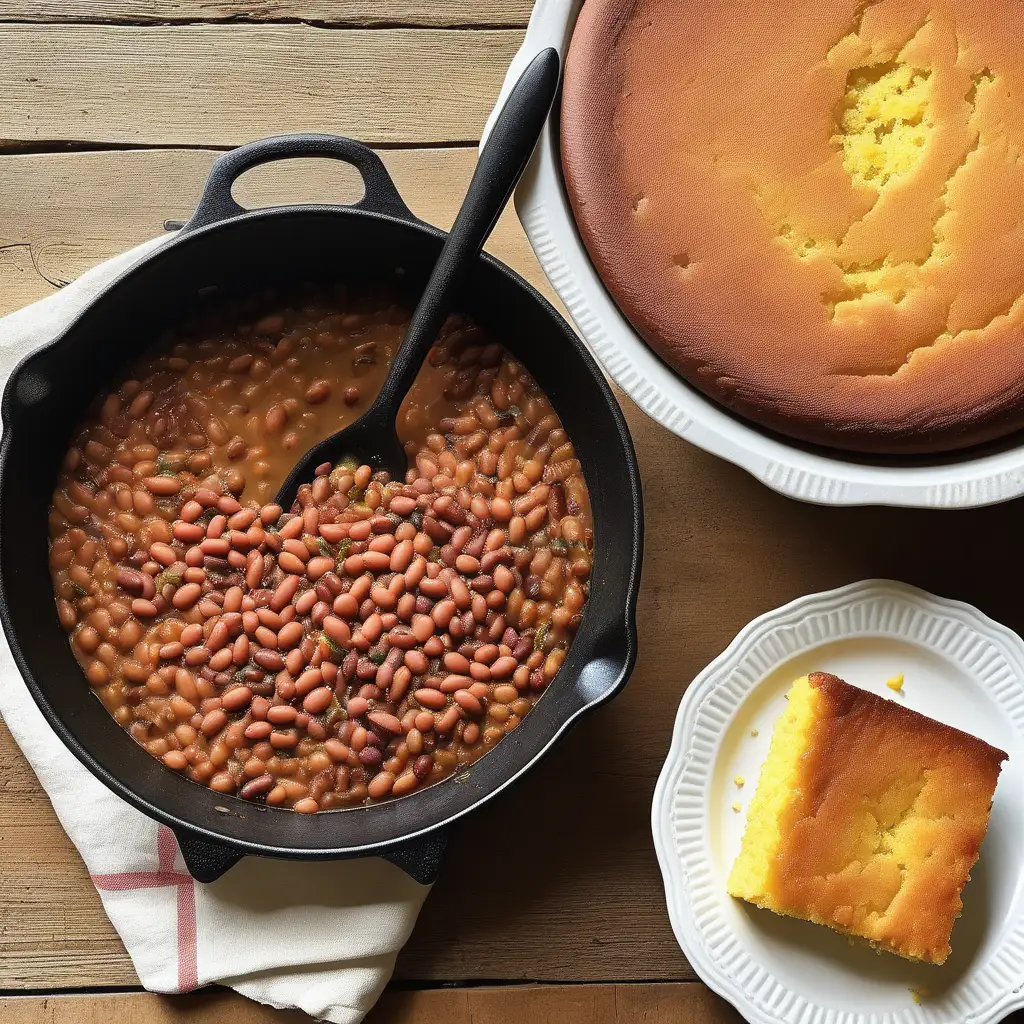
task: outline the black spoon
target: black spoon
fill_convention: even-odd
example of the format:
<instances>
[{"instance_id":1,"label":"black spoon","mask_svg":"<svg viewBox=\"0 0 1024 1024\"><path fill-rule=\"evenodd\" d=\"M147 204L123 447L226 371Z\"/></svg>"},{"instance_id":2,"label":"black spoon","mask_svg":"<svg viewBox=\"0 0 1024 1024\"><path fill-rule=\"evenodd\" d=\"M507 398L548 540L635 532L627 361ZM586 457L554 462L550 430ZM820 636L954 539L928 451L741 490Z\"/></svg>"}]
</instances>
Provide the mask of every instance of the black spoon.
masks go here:
<instances>
[{"instance_id":1,"label":"black spoon","mask_svg":"<svg viewBox=\"0 0 1024 1024\"><path fill-rule=\"evenodd\" d=\"M291 507L300 484L312 481L317 466L350 457L377 470L387 470L394 479L403 480L409 460L395 430L398 412L446 318L465 273L471 268L527 165L553 102L560 73L558 53L549 47L535 56L515 85L496 120L479 159L469 189L381 389L373 404L358 420L314 446L300 459L278 492L276 501L286 510Z\"/></svg>"}]
</instances>

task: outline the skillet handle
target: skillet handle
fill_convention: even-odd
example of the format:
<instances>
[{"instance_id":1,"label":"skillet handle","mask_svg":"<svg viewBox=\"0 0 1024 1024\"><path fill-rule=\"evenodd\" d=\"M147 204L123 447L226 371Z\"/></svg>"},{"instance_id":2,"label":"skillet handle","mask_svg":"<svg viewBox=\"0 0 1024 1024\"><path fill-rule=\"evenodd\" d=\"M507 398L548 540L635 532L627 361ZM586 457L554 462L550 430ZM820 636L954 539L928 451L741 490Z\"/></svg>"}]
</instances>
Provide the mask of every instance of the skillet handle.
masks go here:
<instances>
[{"instance_id":1,"label":"skillet handle","mask_svg":"<svg viewBox=\"0 0 1024 1024\"><path fill-rule=\"evenodd\" d=\"M634 668L637 654L637 633L635 623L634 607L630 605L624 620L604 633L592 655L579 671L574 684L574 690L582 708L590 708L609 700L620 691L628 680Z\"/></svg>"},{"instance_id":2,"label":"skillet handle","mask_svg":"<svg viewBox=\"0 0 1024 1024\"><path fill-rule=\"evenodd\" d=\"M432 884L438 878L447 844L447 830L438 829L425 836L418 837L381 851L379 856L395 865L420 884Z\"/></svg>"},{"instance_id":3,"label":"skillet handle","mask_svg":"<svg viewBox=\"0 0 1024 1024\"><path fill-rule=\"evenodd\" d=\"M227 845L203 839L183 830L173 829L185 864L192 877L203 884L215 881L243 857L243 853Z\"/></svg>"},{"instance_id":4,"label":"skillet handle","mask_svg":"<svg viewBox=\"0 0 1024 1024\"><path fill-rule=\"evenodd\" d=\"M299 157L316 157L336 159L353 165L359 172L366 192L354 208L387 215L408 221L417 220L404 202L383 163L375 152L362 144L348 138L323 134L301 133L273 137L241 146L219 157L214 164L195 212L181 230L182 234L248 212L232 198L232 186L243 173L263 163Z\"/></svg>"}]
</instances>

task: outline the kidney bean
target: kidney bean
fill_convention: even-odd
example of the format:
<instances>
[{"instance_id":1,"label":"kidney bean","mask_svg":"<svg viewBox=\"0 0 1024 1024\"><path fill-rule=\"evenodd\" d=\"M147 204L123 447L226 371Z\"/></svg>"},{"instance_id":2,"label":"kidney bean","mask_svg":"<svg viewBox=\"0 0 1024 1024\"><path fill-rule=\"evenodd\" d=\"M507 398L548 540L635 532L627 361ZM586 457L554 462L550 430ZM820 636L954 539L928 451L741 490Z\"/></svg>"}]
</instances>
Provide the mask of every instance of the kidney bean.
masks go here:
<instances>
[{"instance_id":1,"label":"kidney bean","mask_svg":"<svg viewBox=\"0 0 1024 1024\"><path fill-rule=\"evenodd\" d=\"M350 718L354 719L359 718L366 714L369 708L369 702L364 698L355 696L349 698L347 707Z\"/></svg>"},{"instance_id":2,"label":"kidney bean","mask_svg":"<svg viewBox=\"0 0 1024 1024\"><path fill-rule=\"evenodd\" d=\"M259 648L251 655L256 664L267 671L280 671L284 666L284 661L281 655L275 650L264 648Z\"/></svg>"},{"instance_id":3,"label":"kidney bean","mask_svg":"<svg viewBox=\"0 0 1024 1024\"><path fill-rule=\"evenodd\" d=\"M368 720L378 727L392 734L399 735L403 732L402 725L398 718L388 712L380 711L371 711L367 716Z\"/></svg>"},{"instance_id":4,"label":"kidney bean","mask_svg":"<svg viewBox=\"0 0 1024 1024\"><path fill-rule=\"evenodd\" d=\"M282 551L278 556L278 563L284 572L300 575L304 574L306 570L305 563L293 553L288 551Z\"/></svg>"},{"instance_id":5,"label":"kidney bean","mask_svg":"<svg viewBox=\"0 0 1024 1024\"><path fill-rule=\"evenodd\" d=\"M461 719L461 713L459 705L453 705L443 712L436 721L435 725L435 729L438 733L445 734L450 733Z\"/></svg>"},{"instance_id":6,"label":"kidney bean","mask_svg":"<svg viewBox=\"0 0 1024 1024\"><path fill-rule=\"evenodd\" d=\"M317 668L311 668L302 673L295 681L295 690L298 695L303 696L321 685L323 681L323 676L321 670Z\"/></svg>"},{"instance_id":7,"label":"kidney bean","mask_svg":"<svg viewBox=\"0 0 1024 1024\"><path fill-rule=\"evenodd\" d=\"M334 699L333 691L328 686L321 686L309 692L305 697L303 701L303 706L304 710L311 714L320 714L326 710Z\"/></svg>"},{"instance_id":8,"label":"kidney bean","mask_svg":"<svg viewBox=\"0 0 1024 1024\"><path fill-rule=\"evenodd\" d=\"M241 685L225 691L222 697L222 707L229 712L237 712L249 706L253 698L252 690L247 686Z\"/></svg>"},{"instance_id":9,"label":"kidney bean","mask_svg":"<svg viewBox=\"0 0 1024 1024\"><path fill-rule=\"evenodd\" d=\"M292 728L290 729L278 729L271 733L269 740L270 745L276 750L290 750L294 748L298 745L300 737L297 729Z\"/></svg>"},{"instance_id":10,"label":"kidney bean","mask_svg":"<svg viewBox=\"0 0 1024 1024\"><path fill-rule=\"evenodd\" d=\"M414 696L417 702L424 708L434 710L441 710L447 705L447 699L446 695L438 690L427 688L421 688L414 691Z\"/></svg>"},{"instance_id":11,"label":"kidney bean","mask_svg":"<svg viewBox=\"0 0 1024 1024\"><path fill-rule=\"evenodd\" d=\"M279 612L287 605L291 603L298 589L299 583L299 577L296 575L290 575L285 577L273 593L269 603L272 610Z\"/></svg>"},{"instance_id":12,"label":"kidney bean","mask_svg":"<svg viewBox=\"0 0 1024 1024\"><path fill-rule=\"evenodd\" d=\"M281 626L276 639L276 645L279 650L290 650L298 645L302 640L304 633L303 627L301 623L297 621L292 621Z\"/></svg>"},{"instance_id":13,"label":"kidney bean","mask_svg":"<svg viewBox=\"0 0 1024 1024\"><path fill-rule=\"evenodd\" d=\"M470 661L460 653L453 651L445 653L443 660L446 667L453 673L468 674L470 669Z\"/></svg>"},{"instance_id":14,"label":"kidney bean","mask_svg":"<svg viewBox=\"0 0 1024 1024\"><path fill-rule=\"evenodd\" d=\"M465 675L455 674L448 674L441 682L439 688L443 693L453 693L458 690L470 686L473 681L471 677Z\"/></svg>"},{"instance_id":15,"label":"kidney bean","mask_svg":"<svg viewBox=\"0 0 1024 1024\"><path fill-rule=\"evenodd\" d=\"M227 723L227 715L222 709L218 708L207 713L203 718L200 726L200 730L206 737L211 737L217 734Z\"/></svg>"},{"instance_id":16,"label":"kidney bean","mask_svg":"<svg viewBox=\"0 0 1024 1024\"><path fill-rule=\"evenodd\" d=\"M247 739L254 741L258 741L267 739L273 731L273 726L268 720L259 720L251 723L244 729L244 734Z\"/></svg>"},{"instance_id":17,"label":"kidney bean","mask_svg":"<svg viewBox=\"0 0 1024 1024\"><path fill-rule=\"evenodd\" d=\"M247 800L255 800L265 796L274 788L276 784L273 776L265 773L257 776L243 785L239 793L240 797Z\"/></svg>"},{"instance_id":18,"label":"kidney bean","mask_svg":"<svg viewBox=\"0 0 1024 1024\"><path fill-rule=\"evenodd\" d=\"M180 610L184 610L190 608L200 597L202 591L200 585L196 583L187 583L177 589L172 598L172 603L174 607Z\"/></svg>"},{"instance_id":19,"label":"kidney bean","mask_svg":"<svg viewBox=\"0 0 1024 1024\"><path fill-rule=\"evenodd\" d=\"M380 799L388 795L392 789L396 780L393 773L386 771L382 771L373 777L368 784L368 793L371 798L376 799Z\"/></svg>"}]
</instances>

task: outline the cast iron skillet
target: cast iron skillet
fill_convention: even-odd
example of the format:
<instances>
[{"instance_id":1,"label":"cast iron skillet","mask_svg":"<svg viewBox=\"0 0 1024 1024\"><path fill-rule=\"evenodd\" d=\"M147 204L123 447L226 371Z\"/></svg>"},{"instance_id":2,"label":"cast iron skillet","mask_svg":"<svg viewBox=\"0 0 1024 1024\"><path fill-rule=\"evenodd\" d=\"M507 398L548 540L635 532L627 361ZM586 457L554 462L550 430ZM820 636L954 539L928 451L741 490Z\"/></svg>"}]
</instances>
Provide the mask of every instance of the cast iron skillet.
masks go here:
<instances>
[{"instance_id":1,"label":"cast iron skillet","mask_svg":"<svg viewBox=\"0 0 1024 1024\"><path fill-rule=\"evenodd\" d=\"M444 827L498 793L537 762L580 714L611 698L626 683L636 655L635 609L642 550L642 499L636 459L624 419L598 367L569 326L533 288L501 262L483 254L466 282L460 306L507 344L545 390L576 447L593 502L595 546L591 593L578 634L554 683L519 727L460 775L404 798L364 808L306 815L244 802L197 785L167 769L129 738L90 692L57 618L47 562L47 515L63 454L89 402L132 357L211 294L245 293L272 282L347 277L405 280L417 296L442 246L443 232L417 220L405 205L378 156L350 139L319 135L292 135L256 142L217 159L195 214L174 240L121 276L91 303L61 337L23 361L7 383L0 408L4 429L0 450L0 619L21 673L51 726L83 764L123 799L174 830L189 870L201 882L215 879L245 854L301 858L337 858L375 854L389 858L422 882L435 877L444 847ZM366 195L352 207L300 206L246 212L232 200L231 186L241 173L263 162L297 156L332 157L354 165L362 176Z\"/></svg>"}]
</instances>

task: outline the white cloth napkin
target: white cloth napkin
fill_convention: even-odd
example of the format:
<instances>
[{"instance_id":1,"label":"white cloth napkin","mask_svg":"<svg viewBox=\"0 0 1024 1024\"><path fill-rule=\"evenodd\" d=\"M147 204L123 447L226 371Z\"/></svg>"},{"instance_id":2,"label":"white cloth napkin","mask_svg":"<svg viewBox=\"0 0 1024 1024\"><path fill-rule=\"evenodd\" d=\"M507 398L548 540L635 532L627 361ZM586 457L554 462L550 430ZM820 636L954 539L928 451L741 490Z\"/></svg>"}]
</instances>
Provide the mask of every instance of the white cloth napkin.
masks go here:
<instances>
[{"instance_id":1,"label":"white cloth napkin","mask_svg":"<svg viewBox=\"0 0 1024 1024\"><path fill-rule=\"evenodd\" d=\"M186 872L172 832L137 811L107 789L62 745L31 698L0 632L0 713L45 789L62 825L82 855L107 913L125 945L143 985L153 992L182 992L216 982L276 1008L295 1007L338 1024L355 1024L372 1007L393 971L396 954L408 938L428 890L391 864L378 858L330 862L294 862L247 857L213 884L198 884ZM0 389L21 357L55 337L108 282L168 239L165 235L100 265L58 293L0 320Z\"/></svg>"}]
</instances>

